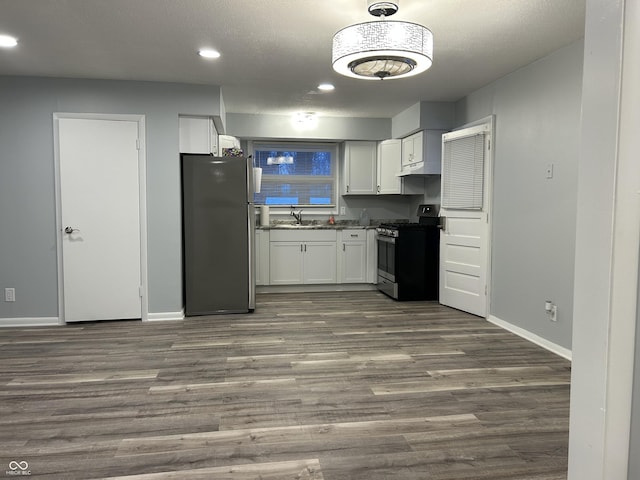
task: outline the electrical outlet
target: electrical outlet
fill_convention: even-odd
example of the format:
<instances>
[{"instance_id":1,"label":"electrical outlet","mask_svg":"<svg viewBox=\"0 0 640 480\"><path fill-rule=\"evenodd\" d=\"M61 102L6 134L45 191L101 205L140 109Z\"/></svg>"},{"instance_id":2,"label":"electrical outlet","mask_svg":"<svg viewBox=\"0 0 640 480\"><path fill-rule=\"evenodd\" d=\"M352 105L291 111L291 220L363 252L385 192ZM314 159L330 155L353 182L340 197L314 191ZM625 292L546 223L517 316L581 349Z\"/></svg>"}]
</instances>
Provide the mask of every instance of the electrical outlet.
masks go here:
<instances>
[{"instance_id":1,"label":"electrical outlet","mask_svg":"<svg viewBox=\"0 0 640 480\"><path fill-rule=\"evenodd\" d=\"M340 215L342 216L346 215L346 207L342 206L340 208Z\"/></svg>"},{"instance_id":2,"label":"electrical outlet","mask_svg":"<svg viewBox=\"0 0 640 480\"><path fill-rule=\"evenodd\" d=\"M553 177L554 164L552 163L548 163L546 166L546 168L545 175L547 179L552 179Z\"/></svg>"},{"instance_id":3,"label":"electrical outlet","mask_svg":"<svg viewBox=\"0 0 640 480\"><path fill-rule=\"evenodd\" d=\"M545 311L549 316L550 321L555 322L557 321L557 305L556 305L551 301L546 299L545 304Z\"/></svg>"},{"instance_id":4,"label":"electrical outlet","mask_svg":"<svg viewBox=\"0 0 640 480\"><path fill-rule=\"evenodd\" d=\"M5 288L5 302L15 302L15 288Z\"/></svg>"}]
</instances>

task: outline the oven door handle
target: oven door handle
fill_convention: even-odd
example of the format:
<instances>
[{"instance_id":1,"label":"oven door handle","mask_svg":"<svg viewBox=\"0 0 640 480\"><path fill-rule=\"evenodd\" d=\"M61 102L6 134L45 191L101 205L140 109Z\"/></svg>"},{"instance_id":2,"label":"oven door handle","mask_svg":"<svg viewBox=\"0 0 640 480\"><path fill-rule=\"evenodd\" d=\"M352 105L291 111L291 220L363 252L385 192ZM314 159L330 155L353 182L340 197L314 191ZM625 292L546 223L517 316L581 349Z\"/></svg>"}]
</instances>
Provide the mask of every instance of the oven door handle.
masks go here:
<instances>
[{"instance_id":1,"label":"oven door handle","mask_svg":"<svg viewBox=\"0 0 640 480\"><path fill-rule=\"evenodd\" d=\"M389 237L378 235L378 240L385 243L395 244L395 240L397 240L393 237Z\"/></svg>"}]
</instances>

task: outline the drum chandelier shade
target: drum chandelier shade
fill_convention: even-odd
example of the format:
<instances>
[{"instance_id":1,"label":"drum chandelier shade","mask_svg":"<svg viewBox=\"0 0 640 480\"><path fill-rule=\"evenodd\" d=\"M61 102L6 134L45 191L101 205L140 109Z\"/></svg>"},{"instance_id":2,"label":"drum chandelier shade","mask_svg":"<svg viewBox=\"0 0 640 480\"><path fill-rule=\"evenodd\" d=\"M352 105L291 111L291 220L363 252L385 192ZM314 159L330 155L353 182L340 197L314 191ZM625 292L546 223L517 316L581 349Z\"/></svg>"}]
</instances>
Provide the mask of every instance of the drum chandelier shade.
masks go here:
<instances>
[{"instance_id":1,"label":"drum chandelier shade","mask_svg":"<svg viewBox=\"0 0 640 480\"><path fill-rule=\"evenodd\" d=\"M375 16L379 16L381 20L351 25L337 32L333 37L332 60L333 67L336 72L350 77L369 80L401 78L412 76L424 72L432 65L433 53L433 36L430 30L419 24L401 21L385 21L385 15L393 15L397 10L397 2L378 2L370 0L369 12Z\"/></svg>"}]
</instances>

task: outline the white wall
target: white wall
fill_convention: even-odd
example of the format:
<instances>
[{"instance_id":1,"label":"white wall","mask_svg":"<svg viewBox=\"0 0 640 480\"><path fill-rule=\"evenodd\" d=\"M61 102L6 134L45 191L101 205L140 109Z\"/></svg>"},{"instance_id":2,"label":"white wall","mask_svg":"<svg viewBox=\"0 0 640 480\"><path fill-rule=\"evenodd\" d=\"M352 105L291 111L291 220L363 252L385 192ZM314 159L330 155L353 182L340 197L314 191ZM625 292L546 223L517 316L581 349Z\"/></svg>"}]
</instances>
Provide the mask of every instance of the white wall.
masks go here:
<instances>
[{"instance_id":1,"label":"white wall","mask_svg":"<svg viewBox=\"0 0 640 480\"><path fill-rule=\"evenodd\" d=\"M573 357L569 454L569 480L639 479L637 440L635 435L630 451L630 427L634 354L638 354L635 340L638 302L638 247L640 243L640 165L637 158L640 147L640 70L637 63L640 53L640 9L636 0L587 0L582 103L582 131L579 175L574 310Z\"/></svg>"},{"instance_id":2,"label":"white wall","mask_svg":"<svg viewBox=\"0 0 640 480\"><path fill-rule=\"evenodd\" d=\"M495 114L492 260L490 314L565 349L571 348L575 230L583 44L579 41L508 75L471 94L456 104L456 124L461 125ZM544 300L552 300L558 307L558 322L551 322L544 310ZM545 178L546 167L553 163L553 179Z\"/></svg>"}]
</instances>

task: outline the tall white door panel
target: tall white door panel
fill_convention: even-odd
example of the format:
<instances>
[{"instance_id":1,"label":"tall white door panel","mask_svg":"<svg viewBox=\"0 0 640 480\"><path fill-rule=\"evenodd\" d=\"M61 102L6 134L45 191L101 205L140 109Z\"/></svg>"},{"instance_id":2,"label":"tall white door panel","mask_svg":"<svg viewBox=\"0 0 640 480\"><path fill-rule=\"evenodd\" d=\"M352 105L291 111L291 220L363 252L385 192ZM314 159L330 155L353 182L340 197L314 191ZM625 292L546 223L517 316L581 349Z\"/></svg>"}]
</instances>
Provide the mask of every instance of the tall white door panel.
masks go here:
<instances>
[{"instance_id":1,"label":"tall white door panel","mask_svg":"<svg viewBox=\"0 0 640 480\"><path fill-rule=\"evenodd\" d=\"M141 318L141 249L138 147L138 122L131 121L67 118L59 118L58 128L61 228L63 315L66 322L98 320Z\"/></svg>"},{"instance_id":2,"label":"tall white door panel","mask_svg":"<svg viewBox=\"0 0 640 480\"><path fill-rule=\"evenodd\" d=\"M444 218L440 241L440 274L439 297L442 304L486 318L487 313L489 240L490 230L489 226L490 132L487 126L483 125L453 132L443 135L442 172L442 202L440 215Z\"/></svg>"}]
</instances>

